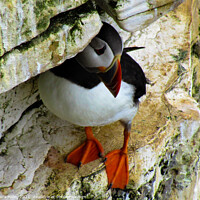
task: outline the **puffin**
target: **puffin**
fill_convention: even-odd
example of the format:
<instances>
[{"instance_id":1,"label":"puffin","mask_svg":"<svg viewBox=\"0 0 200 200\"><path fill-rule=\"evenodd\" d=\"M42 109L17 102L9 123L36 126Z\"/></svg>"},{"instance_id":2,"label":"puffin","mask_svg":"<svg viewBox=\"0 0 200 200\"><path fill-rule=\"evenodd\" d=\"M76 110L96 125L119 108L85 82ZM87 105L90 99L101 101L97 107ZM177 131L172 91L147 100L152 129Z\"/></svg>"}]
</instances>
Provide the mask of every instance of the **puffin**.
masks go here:
<instances>
[{"instance_id":1,"label":"puffin","mask_svg":"<svg viewBox=\"0 0 200 200\"><path fill-rule=\"evenodd\" d=\"M105 164L108 181L108 189L113 188L118 188L123 189L127 186L129 178L128 155L127 156L128 143L131 131L131 123L138 110L140 97L146 94L146 85L148 82L142 69L138 63L126 53L134 48L125 49L120 35L114 27L104 21L100 31L91 41L85 49L74 57L66 60L61 64L40 75L38 83L40 96L45 106L58 117L71 123L80 126L85 127L86 141L81 145L66 156L65 162L70 163L78 167L102 157ZM117 121L120 121L124 129L124 142L121 149L113 150L104 156L104 151L100 142L95 137L92 131L92 126L103 126Z\"/></svg>"}]
</instances>

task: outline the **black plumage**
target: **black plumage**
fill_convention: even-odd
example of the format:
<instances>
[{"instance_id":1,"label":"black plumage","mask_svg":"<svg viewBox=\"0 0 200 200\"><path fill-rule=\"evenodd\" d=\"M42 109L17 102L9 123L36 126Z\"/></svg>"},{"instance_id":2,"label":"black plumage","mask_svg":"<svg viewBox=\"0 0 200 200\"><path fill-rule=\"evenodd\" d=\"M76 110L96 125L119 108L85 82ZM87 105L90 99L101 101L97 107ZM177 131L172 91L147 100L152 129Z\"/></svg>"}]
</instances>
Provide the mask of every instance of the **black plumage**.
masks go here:
<instances>
[{"instance_id":1,"label":"black plumage","mask_svg":"<svg viewBox=\"0 0 200 200\"><path fill-rule=\"evenodd\" d=\"M101 82L96 73L91 73L86 70L77 62L75 58L70 58L72 59L67 59L65 62L58 66L49 70L52 72L57 76L62 77L78 85L88 89L91 89L96 86Z\"/></svg>"}]
</instances>

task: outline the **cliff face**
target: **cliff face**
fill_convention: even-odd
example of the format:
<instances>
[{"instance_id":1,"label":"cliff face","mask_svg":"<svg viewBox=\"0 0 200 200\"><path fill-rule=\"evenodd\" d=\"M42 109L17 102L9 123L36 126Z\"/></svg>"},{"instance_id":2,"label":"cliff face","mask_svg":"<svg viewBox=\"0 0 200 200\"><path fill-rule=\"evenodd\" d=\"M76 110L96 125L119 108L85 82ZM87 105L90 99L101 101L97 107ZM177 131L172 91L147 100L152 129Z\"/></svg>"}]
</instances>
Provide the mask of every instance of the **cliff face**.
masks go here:
<instances>
[{"instance_id":1,"label":"cliff face","mask_svg":"<svg viewBox=\"0 0 200 200\"><path fill-rule=\"evenodd\" d=\"M0 107L0 197L4 199L13 197L24 199L59 197L74 199L116 199L117 197L127 199L200 199L199 157L200 139L200 111L199 107L200 97L200 69L199 14L200 6L197 1L187 0L176 8L177 4L172 1L152 1L151 7L146 2L142 1L128 9L130 16L122 14L130 1L102 1L103 5L96 1L35 1L16 1L12 0L0 3ZM123 39L125 46L144 46L145 48L129 54L140 64L151 83L147 88L147 95L141 99L139 111L133 121L131 138L129 144L129 165L130 181L126 190L107 190L107 179L104 165L98 160L83 166L80 170L73 166L63 162L63 157L85 140L84 129L73 125L59 119L55 116L41 103L37 86L37 75L61 63L65 60L74 56L83 49L98 32L102 25L101 20L107 21L116 27ZM93 127L95 135L101 142L106 153L117 148L121 148L123 140L122 128L119 122L102 127ZM124 30L130 22L134 23L128 27L138 27L131 33ZM101 10L96 8L96 4L100 5L112 18ZM136 19L144 19L146 15L146 21L139 23ZM153 10L154 15L148 17ZM175 9L166 14L170 9ZM135 20L140 25L134 24Z\"/></svg>"}]
</instances>

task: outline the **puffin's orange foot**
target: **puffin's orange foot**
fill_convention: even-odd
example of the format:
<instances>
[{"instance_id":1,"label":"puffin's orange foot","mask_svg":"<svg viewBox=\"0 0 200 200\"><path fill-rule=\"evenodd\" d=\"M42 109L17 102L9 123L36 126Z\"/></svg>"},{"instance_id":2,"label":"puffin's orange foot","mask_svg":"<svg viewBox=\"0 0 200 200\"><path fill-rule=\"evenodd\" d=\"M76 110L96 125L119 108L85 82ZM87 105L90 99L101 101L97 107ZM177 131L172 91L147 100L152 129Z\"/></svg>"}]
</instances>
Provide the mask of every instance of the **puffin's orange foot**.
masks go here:
<instances>
[{"instance_id":1,"label":"puffin's orange foot","mask_svg":"<svg viewBox=\"0 0 200 200\"><path fill-rule=\"evenodd\" d=\"M127 186L129 178L128 163L128 157L126 152L125 154L123 150L114 150L106 155L105 158L106 171L108 179L108 183L109 187L108 189L113 188L118 188L123 189Z\"/></svg>"},{"instance_id":2,"label":"puffin's orange foot","mask_svg":"<svg viewBox=\"0 0 200 200\"><path fill-rule=\"evenodd\" d=\"M95 160L99 158L99 157L103 157L103 148L101 144L93 135L92 130L90 127L86 127L85 130L87 136L87 140L80 146L69 154L65 160L66 160L66 162L73 164L79 167L80 167L85 164Z\"/></svg>"},{"instance_id":3,"label":"puffin's orange foot","mask_svg":"<svg viewBox=\"0 0 200 200\"><path fill-rule=\"evenodd\" d=\"M80 167L85 164L95 160L103 156L103 149L101 145L97 139L95 138L92 140L88 140L85 142L80 146L69 154L67 157L66 162L73 164L79 167Z\"/></svg>"}]
</instances>

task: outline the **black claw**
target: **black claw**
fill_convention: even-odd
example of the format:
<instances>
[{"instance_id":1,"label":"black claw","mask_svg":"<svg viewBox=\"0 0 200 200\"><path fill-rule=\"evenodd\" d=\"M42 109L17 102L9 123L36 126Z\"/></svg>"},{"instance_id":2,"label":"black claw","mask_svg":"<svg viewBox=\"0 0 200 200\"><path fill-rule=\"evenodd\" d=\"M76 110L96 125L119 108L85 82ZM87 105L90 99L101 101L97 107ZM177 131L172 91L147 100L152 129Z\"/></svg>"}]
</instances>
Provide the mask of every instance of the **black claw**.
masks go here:
<instances>
[{"instance_id":1,"label":"black claw","mask_svg":"<svg viewBox=\"0 0 200 200\"><path fill-rule=\"evenodd\" d=\"M79 170L82 165L82 163L81 161L78 165L78 168Z\"/></svg>"},{"instance_id":2,"label":"black claw","mask_svg":"<svg viewBox=\"0 0 200 200\"><path fill-rule=\"evenodd\" d=\"M111 189L113 184L111 183L108 187L107 191Z\"/></svg>"},{"instance_id":3,"label":"black claw","mask_svg":"<svg viewBox=\"0 0 200 200\"><path fill-rule=\"evenodd\" d=\"M64 161L66 164L67 162L67 156L65 156Z\"/></svg>"},{"instance_id":4,"label":"black claw","mask_svg":"<svg viewBox=\"0 0 200 200\"><path fill-rule=\"evenodd\" d=\"M107 157L105 157L102 162L105 163L107 161Z\"/></svg>"},{"instance_id":5,"label":"black claw","mask_svg":"<svg viewBox=\"0 0 200 200\"><path fill-rule=\"evenodd\" d=\"M103 153L101 152L100 151L98 155L101 159L103 157Z\"/></svg>"}]
</instances>

